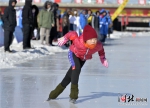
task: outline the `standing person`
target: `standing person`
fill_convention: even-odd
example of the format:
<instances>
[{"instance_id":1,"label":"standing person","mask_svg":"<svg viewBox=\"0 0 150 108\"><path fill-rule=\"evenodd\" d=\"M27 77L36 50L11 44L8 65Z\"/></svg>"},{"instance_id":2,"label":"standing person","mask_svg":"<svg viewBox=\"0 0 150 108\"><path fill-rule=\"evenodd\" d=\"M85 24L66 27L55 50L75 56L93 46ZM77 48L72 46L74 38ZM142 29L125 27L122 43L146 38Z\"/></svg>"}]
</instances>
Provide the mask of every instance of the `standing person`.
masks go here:
<instances>
[{"instance_id":1,"label":"standing person","mask_svg":"<svg viewBox=\"0 0 150 108\"><path fill-rule=\"evenodd\" d=\"M105 43L105 41L107 37L108 31L108 27L110 23L109 19L108 19L106 10L104 9L103 8L100 12L100 14L101 14L99 18L101 19L99 19L100 29L100 33L101 37L100 41L103 43Z\"/></svg>"},{"instance_id":2,"label":"standing person","mask_svg":"<svg viewBox=\"0 0 150 108\"><path fill-rule=\"evenodd\" d=\"M22 18L23 32L23 49L30 49L31 47L31 43L30 43L33 31L33 20L32 7L31 9L32 5L32 0L26 0L25 3L25 5L22 11L22 16L23 20Z\"/></svg>"},{"instance_id":3,"label":"standing person","mask_svg":"<svg viewBox=\"0 0 150 108\"><path fill-rule=\"evenodd\" d=\"M50 33L52 29L51 29L54 25L55 24L54 20L54 16L52 12L51 13L51 9L52 3L48 1L46 1L44 5L44 8L40 11L39 18L40 33L41 44L44 44L44 38L46 34L46 45L50 46L49 41Z\"/></svg>"},{"instance_id":4,"label":"standing person","mask_svg":"<svg viewBox=\"0 0 150 108\"><path fill-rule=\"evenodd\" d=\"M91 10L88 10L88 13L86 17L87 17L87 21L90 26L91 26L92 18L93 17L92 12Z\"/></svg>"},{"instance_id":5,"label":"standing person","mask_svg":"<svg viewBox=\"0 0 150 108\"><path fill-rule=\"evenodd\" d=\"M56 46L52 43L54 39L55 38L56 38L58 34L59 30L59 17L57 13L59 6L57 3L53 3L51 11L53 12L54 18L54 25L51 30L50 33L50 46Z\"/></svg>"},{"instance_id":6,"label":"standing person","mask_svg":"<svg viewBox=\"0 0 150 108\"><path fill-rule=\"evenodd\" d=\"M37 16L39 12L39 11L38 7L36 5L32 5L32 9L33 19L33 34L32 38L33 40L38 39L38 27Z\"/></svg>"},{"instance_id":7,"label":"standing person","mask_svg":"<svg viewBox=\"0 0 150 108\"><path fill-rule=\"evenodd\" d=\"M80 14L79 17L80 15L79 23L80 21L81 30L80 28L81 34L84 28L87 24L87 19L85 15L86 15L86 13L84 9Z\"/></svg>"},{"instance_id":8,"label":"standing person","mask_svg":"<svg viewBox=\"0 0 150 108\"><path fill-rule=\"evenodd\" d=\"M13 33L15 30L16 24L17 26L16 15L16 10L14 8L17 2L16 0L9 0L9 6L5 9L3 18L4 22L4 51L6 52L10 52L11 53L12 52L9 47L10 47L13 37Z\"/></svg>"},{"instance_id":9,"label":"standing person","mask_svg":"<svg viewBox=\"0 0 150 108\"><path fill-rule=\"evenodd\" d=\"M80 27L81 29L80 22L80 18L78 13L76 9L74 12L75 21L74 22L74 31L76 31L79 37L80 33Z\"/></svg>"},{"instance_id":10,"label":"standing person","mask_svg":"<svg viewBox=\"0 0 150 108\"><path fill-rule=\"evenodd\" d=\"M70 101L70 102L75 103L75 102L78 98L79 89L78 88L78 83L79 77L81 70L81 69L86 61L86 60L91 59L92 59L92 55L97 52L99 53L101 63L106 67L108 67L108 63L105 57L105 53L102 44L98 41L97 40L97 34L95 30L89 25L86 25L84 28L83 33L79 38L77 34L75 31L73 31L68 33L63 37L58 40L59 47L60 46L61 46L67 42L68 40L72 40L73 42L69 49L70 49L68 55L69 60L71 64L71 66L67 72L64 78L60 84L53 90L52 90L49 95L48 102L50 99L54 99L58 97L60 93L64 92L63 91L71 81Z\"/></svg>"},{"instance_id":11,"label":"standing person","mask_svg":"<svg viewBox=\"0 0 150 108\"><path fill-rule=\"evenodd\" d=\"M0 26L3 26L3 22L1 18L1 14L0 16Z\"/></svg>"},{"instance_id":12,"label":"standing person","mask_svg":"<svg viewBox=\"0 0 150 108\"><path fill-rule=\"evenodd\" d=\"M64 16L63 14L62 27L62 34L63 36L69 32L70 28L70 24L68 16L65 14ZM71 42L68 42L64 45L67 47L69 47L70 43Z\"/></svg>"},{"instance_id":13,"label":"standing person","mask_svg":"<svg viewBox=\"0 0 150 108\"><path fill-rule=\"evenodd\" d=\"M110 38L110 34L114 33L113 32L113 22L111 18L110 11L107 11L107 17L109 22L110 22L108 26L108 38Z\"/></svg>"},{"instance_id":14,"label":"standing person","mask_svg":"<svg viewBox=\"0 0 150 108\"><path fill-rule=\"evenodd\" d=\"M93 15L91 23L91 25L96 31L98 38L98 40L100 40L100 36L99 27L99 18L100 12L98 11L96 11L95 15Z\"/></svg>"}]
</instances>

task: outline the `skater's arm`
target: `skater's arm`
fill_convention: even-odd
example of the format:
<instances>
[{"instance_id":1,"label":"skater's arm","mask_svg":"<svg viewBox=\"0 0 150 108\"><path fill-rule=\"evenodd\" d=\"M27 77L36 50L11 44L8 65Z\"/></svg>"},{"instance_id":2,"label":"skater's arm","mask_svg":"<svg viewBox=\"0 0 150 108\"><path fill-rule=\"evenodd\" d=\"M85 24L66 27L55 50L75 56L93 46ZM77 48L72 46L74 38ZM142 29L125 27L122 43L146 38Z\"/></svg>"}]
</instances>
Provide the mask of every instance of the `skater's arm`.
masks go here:
<instances>
[{"instance_id":1,"label":"skater's arm","mask_svg":"<svg viewBox=\"0 0 150 108\"><path fill-rule=\"evenodd\" d=\"M108 62L106 58L105 59L105 54L104 49L101 43L101 50L98 51L100 58L100 60L103 66L106 66L104 67L108 68Z\"/></svg>"},{"instance_id":2,"label":"skater's arm","mask_svg":"<svg viewBox=\"0 0 150 108\"><path fill-rule=\"evenodd\" d=\"M58 45L61 46L65 44L68 40L72 40L72 41L76 39L78 36L76 32L74 31L70 31L72 32L69 32L64 36L58 39Z\"/></svg>"},{"instance_id":3,"label":"skater's arm","mask_svg":"<svg viewBox=\"0 0 150 108\"><path fill-rule=\"evenodd\" d=\"M63 37L69 40L75 40L78 36L76 32L74 31L70 31L72 32L69 32Z\"/></svg>"},{"instance_id":4,"label":"skater's arm","mask_svg":"<svg viewBox=\"0 0 150 108\"><path fill-rule=\"evenodd\" d=\"M98 53L101 59L101 57L104 58L105 58L105 54L104 49L102 44L100 43L101 48L100 49L98 52Z\"/></svg>"}]
</instances>

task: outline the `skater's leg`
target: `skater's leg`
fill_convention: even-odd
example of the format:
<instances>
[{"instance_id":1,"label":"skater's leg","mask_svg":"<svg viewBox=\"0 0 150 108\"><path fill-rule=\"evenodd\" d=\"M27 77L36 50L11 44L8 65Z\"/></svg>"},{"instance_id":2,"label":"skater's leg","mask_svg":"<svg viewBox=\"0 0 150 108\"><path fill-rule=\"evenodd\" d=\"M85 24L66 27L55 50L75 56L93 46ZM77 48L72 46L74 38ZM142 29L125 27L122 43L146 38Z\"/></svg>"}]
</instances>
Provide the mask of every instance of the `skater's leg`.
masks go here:
<instances>
[{"instance_id":1,"label":"skater's leg","mask_svg":"<svg viewBox=\"0 0 150 108\"><path fill-rule=\"evenodd\" d=\"M72 70L72 66L71 66L65 76L61 83L62 86L65 87L71 82L71 78Z\"/></svg>"},{"instance_id":2,"label":"skater's leg","mask_svg":"<svg viewBox=\"0 0 150 108\"><path fill-rule=\"evenodd\" d=\"M60 94L61 94L66 87L71 81L71 78L70 78L72 70L72 66L71 66L66 75L62 81L55 89L50 92L48 100L57 98L59 95Z\"/></svg>"},{"instance_id":3,"label":"skater's leg","mask_svg":"<svg viewBox=\"0 0 150 108\"><path fill-rule=\"evenodd\" d=\"M61 84L61 82L55 89L50 92L48 100L57 98L59 95L60 94L62 93L65 88L65 86L64 88Z\"/></svg>"},{"instance_id":4,"label":"skater's leg","mask_svg":"<svg viewBox=\"0 0 150 108\"><path fill-rule=\"evenodd\" d=\"M78 83L79 77L81 70L82 66L84 65L85 61L81 61L80 59L75 56L75 54L73 54L73 56L75 64L75 68L76 69L72 70L71 79L71 89L70 96L71 100L74 99L72 100L76 99L74 100L78 99L78 90L79 92L78 87Z\"/></svg>"}]
</instances>

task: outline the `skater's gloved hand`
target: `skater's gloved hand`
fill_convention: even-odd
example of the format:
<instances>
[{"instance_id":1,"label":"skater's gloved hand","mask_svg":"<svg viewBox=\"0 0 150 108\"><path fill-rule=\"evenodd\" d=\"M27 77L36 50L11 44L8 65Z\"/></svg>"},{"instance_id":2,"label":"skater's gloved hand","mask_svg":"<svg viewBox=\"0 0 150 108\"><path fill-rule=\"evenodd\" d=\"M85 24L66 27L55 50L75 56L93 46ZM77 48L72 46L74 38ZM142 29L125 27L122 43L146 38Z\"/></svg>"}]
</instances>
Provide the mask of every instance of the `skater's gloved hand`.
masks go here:
<instances>
[{"instance_id":1,"label":"skater's gloved hand","mask_svg":"<svg viewBox=\"0 0 150 108\"><path fill-rule=\"evenodd\" d=\"M65 44L65 43L69 40L64 37L62 37L58 39L58 46L61 46Z\"/></svg>"},{"instance_id":2,"label":"skater's gloved hand","mask_svg":"<svg viewBox=\"0 0 150 108\"><path fill-rule=\"evenodd\" d=\"M106 67L107 69L108 67L108 63L107 59L103 56L101 57L100 58L102 65Z\"/></svg>"}]
</instances>

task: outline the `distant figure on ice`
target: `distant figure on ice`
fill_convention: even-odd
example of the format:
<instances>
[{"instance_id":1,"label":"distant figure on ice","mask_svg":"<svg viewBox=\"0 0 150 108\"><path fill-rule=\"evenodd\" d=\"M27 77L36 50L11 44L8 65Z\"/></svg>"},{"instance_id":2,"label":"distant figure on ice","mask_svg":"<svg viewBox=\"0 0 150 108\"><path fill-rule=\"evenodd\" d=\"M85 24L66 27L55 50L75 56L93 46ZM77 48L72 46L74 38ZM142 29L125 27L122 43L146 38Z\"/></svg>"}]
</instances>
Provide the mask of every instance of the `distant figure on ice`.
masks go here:
<instances>
[{"instance_id":1,"label":"distant figure on ice","mask_svg":"<svg viewBox=\"0 0 150 108\"><path fill-rule=\"evenodd\" d=\"M105 43L106 37L107 39L108 29L111 22L109 17L108 19L107 13L105 9L102 9L100 12L100 18L99 16L100 20L99 18L100 33L101 37L100 41L103 43Z\"/></svg>"},{"instance_id":2,"label":"distant figure on ice","mask_svg":"<svg viewBox=\"0 0 150 108\"><path fill-rule=\"evenodd\" d=\"M22 16L23 20L22 18L23 30L23 49L30 49L31 47L31 43L30 43L33 31L33 21L32 6L32 0L26 0L25 3L25 5L22 11Z\"/></svg>"},{"instance_id":3,"label":"distant figure on ice","mask_svg":"<svg viewBox=\"0 0 150 108\"><path fill-rule=\"evenodd\" d=\"M70 49L69 54L68 52L68 57L71 64L71 66L67 72L64 78L60 84L53 90L52 90L49 95L48 102L50 99L54 99L58 97L60 93L64 92L63 91L70 82L72 82L71 83L70 102L75 103L75 102L78 98L78 83L79 77L81 70L81 69L86 61L86 60L91 59L92 59L92 55L97 52L99 53L101 63L106 67L108 67L108 63L105 57L105 53L103 47L103 46L97 39L97 34L95 30L89 25L87 25L84 27L83 34L80 34L82 35L78 37L77 33L74 31L68 33L63 37L58 40L58 45L61 46L65 44L68 40L72 40L73 43L72 44L69 49Z\"/></svg>"},{"instance_id":4,"label":"distant figure on ice","mask_svg":"<svg viewBox=\"0 0 150 108\"><path fill-rule=\"evenodd\" d=\"M16 0L10 0L9 2L9 6L5 9L3 18L4 22L4 51L6 52L10 52L11 53L12 52L9 47L10 47L10 46L12 42L13 37L13 33L15 30L16 24L17 26L16 15L16 10L14 8L17 2Z\"/></svg>"}]
</instances>

